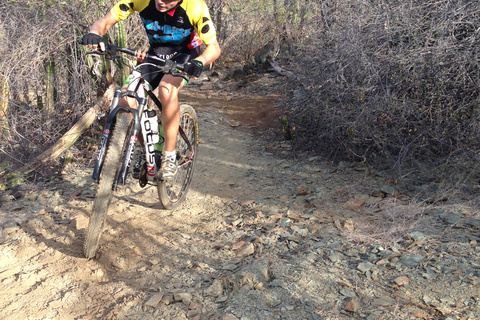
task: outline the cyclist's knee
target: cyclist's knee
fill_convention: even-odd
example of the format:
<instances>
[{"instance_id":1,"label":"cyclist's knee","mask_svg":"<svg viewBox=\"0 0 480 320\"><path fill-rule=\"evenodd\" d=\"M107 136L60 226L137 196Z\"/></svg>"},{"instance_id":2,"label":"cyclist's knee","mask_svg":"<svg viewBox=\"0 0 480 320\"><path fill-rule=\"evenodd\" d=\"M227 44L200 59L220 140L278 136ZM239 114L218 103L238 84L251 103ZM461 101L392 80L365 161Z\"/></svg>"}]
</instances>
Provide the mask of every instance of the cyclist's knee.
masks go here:
<instances>
[{"instance_id":1,"label":"cyclist's knee","mask_svg":"<svg viewBox=\"0 0 480 320\"><path fill-rule=\"evenodd\" d=\"M163 106L164 105L165 106L177 101L178 101L178 90L172 89L173 88L160 87L158 96Z\"/></svg>"}]
</instances>

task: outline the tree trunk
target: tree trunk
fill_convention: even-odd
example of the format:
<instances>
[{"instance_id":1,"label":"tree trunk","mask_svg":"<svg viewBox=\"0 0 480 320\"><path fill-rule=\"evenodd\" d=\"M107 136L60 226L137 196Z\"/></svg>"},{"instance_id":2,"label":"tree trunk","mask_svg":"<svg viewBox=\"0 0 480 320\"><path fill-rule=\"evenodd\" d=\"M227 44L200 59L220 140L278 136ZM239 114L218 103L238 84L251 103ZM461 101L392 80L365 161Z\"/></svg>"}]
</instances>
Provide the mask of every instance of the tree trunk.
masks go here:
<instances>
[{"instance_id":1,"label":"tree trunk","mask_svg":"<svg viewBox=\"0 0 480 320\"><path fill-rule=\"evenodd\" d=\"M100 98L98 102L84 114L78 122L66 133L63 136L57 143L41 154L36 158L36 162L45 163L51 161L55 159L62 153L68 149L94 121L96 116L107 106L108 106L113 97L114 92L116 88L116 85L111 85L107 90L102 98Z\"/></svg>"},{"instance_id":2,"label":"tree trunk","mask_svg":"<svg viewBox=\"0 0 480 320\"><path fill-rule=\"evenodd\" d=\"M268 61L274 70L280 75L285 76L296 82L299 80L297 76L292 72L284 69L279 66L273 59L268 59Z\"/></svg>"},{"instance_id":3,"label":"tree trunk","mask_svg":"<svg viewBox=\"0 0 480 320\"><path fill-rule=\"evenodd\" d=\"M20 182L22 181L34 171L42 167L46 163L55 159L72 145L80 136L93 122L98 114L104 109L110 105L116 86L112 84L94 106L87 111L82 117L57 143L37 157L34 162L24 165L19 169L9 173L5 176L7 180L12 180L14 179ZM15 183L9 185L4 185L0 184L0 190L5 190L15 186ZM1 177L5 172L0 172Z\"/></svg>"}]
</instances>

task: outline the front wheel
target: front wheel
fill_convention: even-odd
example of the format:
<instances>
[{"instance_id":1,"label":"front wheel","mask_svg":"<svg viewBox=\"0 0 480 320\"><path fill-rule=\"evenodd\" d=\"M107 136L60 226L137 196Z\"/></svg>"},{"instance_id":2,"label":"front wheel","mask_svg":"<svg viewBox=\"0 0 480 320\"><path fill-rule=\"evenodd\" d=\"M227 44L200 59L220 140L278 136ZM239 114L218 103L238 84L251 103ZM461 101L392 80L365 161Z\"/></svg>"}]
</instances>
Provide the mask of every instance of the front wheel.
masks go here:
<instances>
[{"instance_id":1,"label":"front wheel","mask_svg":"<svg viewBox=\"0 0 480 320\"><path fill-rule=\"evenodd\" d=\"M196 112L190 105L180 105L180 125L189 141L191 146L189 146L179 132L177 136L176 148L177 156L177 173L171 181L158 181L157 186L158 195L161 202L165 209L175 209L185 200L187 192L192 181L197 154L198 144L198 125Z\"/></svg>"},{"instance_id":2,"label":"front wheel","mask_svg":"<svg viewBox=\"0 0 480 320\"><path fill-rule=\"evenodd\" d=\"M114 182L122 165L122 157L129 139L127 135L131 120L131 115L127 113L119 113L115 126L113 130L111 139L108 145L100 177L97 193L94 201L92 213L90 217L89 223L84 244L84 253L86 258L90 259L95 257L101 235L109 206L113 196Z\"/></svg>"}]
</instances>

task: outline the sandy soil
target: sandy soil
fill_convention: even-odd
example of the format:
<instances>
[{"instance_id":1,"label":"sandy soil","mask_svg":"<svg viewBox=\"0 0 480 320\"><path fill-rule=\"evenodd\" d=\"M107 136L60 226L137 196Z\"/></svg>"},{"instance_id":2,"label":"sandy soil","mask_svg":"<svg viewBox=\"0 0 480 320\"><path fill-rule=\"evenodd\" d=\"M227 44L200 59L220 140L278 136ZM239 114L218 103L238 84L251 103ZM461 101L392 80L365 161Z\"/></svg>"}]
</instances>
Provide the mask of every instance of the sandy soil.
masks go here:
<instances>
[{"instance_id":1,"label":"sandy soil","mask_svg":"<svg viewBox=\"0 0 480 320\"><path fill-rule=\"evenodd\" d=\"M182 101L195 107L199 115L200 143L197 171L187 200L178 210L170 211L162 210L153 185L141 189L133 179L115 195L102 238L97 259L87 261L82 254L82 245L96 187L90 177L91 169L74 164L64 168L61 174L40 182L14 200L1 202L0 319L7 319L407 319L480 319L479 254L478 212L472 203L453 204L443 208L413 206L410 198L397 193L382 175L361 165L345 163L334 165L313 154L303 153L292 157L290 143L282 139L279 124L281 91L265 91L271 85L282 87L282 79L266 75L253 81L248 90L234 82L222 86L222 91L210 83L194 85L182 94Z\"/></svg>"}]
</instances>

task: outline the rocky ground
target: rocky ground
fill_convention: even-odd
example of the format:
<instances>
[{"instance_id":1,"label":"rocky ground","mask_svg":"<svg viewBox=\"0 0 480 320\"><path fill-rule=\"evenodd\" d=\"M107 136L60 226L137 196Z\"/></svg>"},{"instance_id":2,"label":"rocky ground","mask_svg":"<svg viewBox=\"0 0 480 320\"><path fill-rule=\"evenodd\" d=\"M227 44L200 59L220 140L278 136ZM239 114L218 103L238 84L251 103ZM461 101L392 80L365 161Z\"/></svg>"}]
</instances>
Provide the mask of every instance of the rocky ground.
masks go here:
<instances>
[{"instance_id":1,"label":"rocky ground","mask_svg":"<svg viewBox=\"0 0 480 320\"><path fill-rule=\"evenodd\" d=\"M480 222L479 203L475 196L461 197L453 191L428 183L415 186L416 193L404 194L384 174L361 164L345 162L332 163L315 154L292 152L290 142L282 140L279 128L280 102L285 87L283 78L265 74L237 80L192 83L182 96L182 100L194 106L198 111L201 141L196 175L187 201L176 211L161 210L154 185L141 189L133 179L117 193L108 216L97 259L87 261L82 254L82 245L96 187L90 179L92 161L70 164L57 174L2 195L0 214L0 291L0 319L216 319L220 320L287 319L480 319Z\"/></svg>"}]
</instances>

